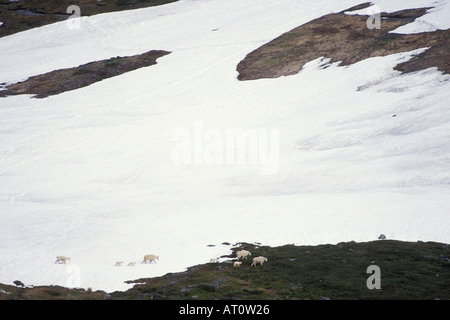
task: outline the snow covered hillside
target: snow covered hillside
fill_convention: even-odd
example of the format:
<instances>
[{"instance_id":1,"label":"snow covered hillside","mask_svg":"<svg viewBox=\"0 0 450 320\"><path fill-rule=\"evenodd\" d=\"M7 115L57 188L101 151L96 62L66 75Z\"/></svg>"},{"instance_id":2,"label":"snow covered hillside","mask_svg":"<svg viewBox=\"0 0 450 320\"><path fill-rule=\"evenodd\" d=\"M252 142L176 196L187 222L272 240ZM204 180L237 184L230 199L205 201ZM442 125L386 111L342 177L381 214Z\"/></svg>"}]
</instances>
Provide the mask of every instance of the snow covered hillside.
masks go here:
<instances>
[{"instance_id":1,"label":"snow covered hillside","mask_svg":"<svg viewBox=\"0 0 450 320\"><path fill-rule=\"evenodd\" d=\"M172 53L158 59L157 64L98 82L83 88L42 99L23 95L0 98L0 284L19 280L28 285L54 284L114 291L130 288L123 281L175 272L229 252L224 242L260 242L265 245L337 243L343 241L372 241L382 232L392 240L450 242L450 76L432 68L404 75L392 68L426 49L369 59L342 68L338 62L323 70L324 58L309 62L301 72L293 76L249 81L237 81L236 65L250 52L285 32L323 15L344 10L363 1L225 0L182 0L163 6L83 17L78 30L61 22L0 38L0 83L18 82L35 75L112 57L138 54L151 50L166 50ZM427 14L396 32L427 32L450 27L450 1L415 0L373 1L382 11L391 12L408 8L433 7ZM243 131L253 135L247 162L232 157L239 147L231 145L228 133ZM157 264L141 264L144 254L159 254ZM57 255L72 257L67 265L54 264ZM123 260L126 265L117 268L113 263ZM137 262L136 267L125 266L131 261Z\"/></svg>"}]
</instances>

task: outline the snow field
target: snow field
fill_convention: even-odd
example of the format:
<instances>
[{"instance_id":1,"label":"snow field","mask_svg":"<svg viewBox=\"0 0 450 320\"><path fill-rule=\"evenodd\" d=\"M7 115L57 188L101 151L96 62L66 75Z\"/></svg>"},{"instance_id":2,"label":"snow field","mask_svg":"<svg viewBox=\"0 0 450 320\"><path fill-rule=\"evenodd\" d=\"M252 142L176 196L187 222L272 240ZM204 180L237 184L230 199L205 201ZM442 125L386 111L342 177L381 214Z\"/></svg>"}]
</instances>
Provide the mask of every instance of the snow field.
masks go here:
<instances>
[{"instance_id":1,"label":"snow field","mask_svg":"<svg viewBox=\"0 0 450 320\"><path fill-rule=\"evenodd\" d=\"M222 242L260 242L265 245L337 243L343 241L372 241L382 232L390 239L449 242L449 154L450 110L448 106L450 78L433 68L405 75L392 70L395 65L412 57L417 51L369 59L344 68L338 62L323 70L323 58L312 61L296 76L241 82L237 80L236 65L251 51L286 31L322 15L343 10L360 3L356 1L315 1L308 5L298 1L191 1L187 0L159 7L82 18L80 30L70 30L62 23L31 30L0 39L0 82L16 82L33 75L120 55L131 55L154 49L173 51L155 65L98 82L88 87L42 99L19 96L0 99L0 283L9 283L19 280L28 285L54 284L114 291L130 288L124 281L159 276L169 272L176 272L231 251ZM277 131L279 159L276 174L261 175L262 163L221 165L175 164L171 155L177 142L172 140L174 131L183 129L194 135L195 123L201 123L204 133L211 129L223 134L228 129ZM384 1L375 1L383 11L437 5L436 9L404 30L417 31L426 21L444 29L448 1L396 1L394 5ZM141 265L143 255L152 253L161 256L157 264ZM68 255L73 260L67 265L53 264L57 255ZM113 265L120 259L126 263L121 268ZM126 267L129 261L137 261L136 267Z\"/></svg>"}]
</instances>

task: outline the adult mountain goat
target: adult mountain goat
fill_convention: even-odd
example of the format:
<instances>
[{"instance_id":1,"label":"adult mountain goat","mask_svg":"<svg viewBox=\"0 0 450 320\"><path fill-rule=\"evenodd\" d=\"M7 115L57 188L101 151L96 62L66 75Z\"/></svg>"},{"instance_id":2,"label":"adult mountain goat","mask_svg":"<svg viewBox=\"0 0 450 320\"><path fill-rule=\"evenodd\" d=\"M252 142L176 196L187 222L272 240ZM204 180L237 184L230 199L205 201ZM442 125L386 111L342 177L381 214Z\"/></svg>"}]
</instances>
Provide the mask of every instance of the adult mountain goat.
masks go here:
<instances>
[{"instance_id":1,"label":"adult mountain goat","mask_svg":"<svg viewBox=\"0 0 450 320\"><path fill-rule=\"evenodd\" d=\"M250 251L245 250L241 250L236 252L237 258L238 260L242 259L240 258L247 259L248 256L251 255Z\"/></svg>"},{"instance_id":2,"label":"adult mountain goat","mask_svg":"<svg viewBox=\"0 0 450 320\"><path fill-rule=\"evenodd\" d=\"M71 258L69 257L61 256L57 256L56 259L55 263L61 264L61 263L65 264L66 262L71 260Z\"/></svg>"},{"instance_id":3,"label":"adult mountain goat","mask_svg":"<svg viewBox=\"0 0 450 320\"><path fill-rule=\"evenodd\" d=\"M261 265L263 265L264 262L268 261L268 259L262 256L258 256L258 257L253 258L253 262L252 262L251 266L255 266L259 263Z\"/></svg>"},{"instance_id":4,"label":"adult mountain goat","mask_svg":"<svg viewBox=\"0 0 450 320\"><path fill-rule=\"evenodd\" d=\"M146 255L145 254L144 259L142 263L149 263L153 262L156 263L156 260L159 260L159 256L157 256L153 254L148 254L150 255Z\"/></svg>"}]
</instances>

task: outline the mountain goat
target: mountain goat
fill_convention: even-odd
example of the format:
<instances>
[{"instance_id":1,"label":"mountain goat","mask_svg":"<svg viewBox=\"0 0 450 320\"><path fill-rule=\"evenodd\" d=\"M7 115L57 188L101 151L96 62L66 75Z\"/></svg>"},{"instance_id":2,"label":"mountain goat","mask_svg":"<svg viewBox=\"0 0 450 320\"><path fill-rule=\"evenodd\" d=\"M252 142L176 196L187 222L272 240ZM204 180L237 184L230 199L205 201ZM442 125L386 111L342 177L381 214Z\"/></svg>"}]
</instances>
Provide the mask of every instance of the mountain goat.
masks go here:
<instances>
[{"instance_id":1,"label":"mountain goat","mask_svg":"<svg viewBox=\"0 0 450 320\"><path fill-rule=\"evenodd\" d=\"M71 260L71 258L69 257L61 256L57 256L56 259L55 263L61 264L61 263L65 264L66 262Z\"/></svg>"},{"instance_id":2,"label":"mountain goat","mask_svg":"<svg viewBox=\"0 0 450 320\"><path fill-rule=\"evenodd\" d=\"M144 259L142 263L149 263L153 262L156 263L156 260L159 260L159 256L157 256L153 254L148 254L150 255L146 255L145 254Z\"/></svg>"},{"instance_id":3,"label":"mountain goat","mask_svg":"<svg viewBox=\"0 0 450 320\"><path fill-rule=\"evenodd\" d=\"M240 267L242 263L243 262L237 261L236 260L233 264L233 267Z\"/></svg>"},{"instance_id":4,"label":"mountain goat","mask_svg":"<svg viewBox=\"0 0 450 320\"><path fill-rule=\"evenodd\" d=\"M252 262L251 266L256 266L259 262L259 264L264 265L262 264L266 261L268 261L268 259L262 256L258 256L258 257L253 258L253 262Z\"/></svg>"},{"instance_id":5,"label":"mountain goat","mask_svg":"<svg viewBox=\"0 0 450 320\"><path fill-rule=\"evenodd\" d=\"M252 254L249 251L245 250L241 250L236 252L237 258L238 260L242 259L240 258L247 259L248 256Z\"/></svg>"}]
</instances>

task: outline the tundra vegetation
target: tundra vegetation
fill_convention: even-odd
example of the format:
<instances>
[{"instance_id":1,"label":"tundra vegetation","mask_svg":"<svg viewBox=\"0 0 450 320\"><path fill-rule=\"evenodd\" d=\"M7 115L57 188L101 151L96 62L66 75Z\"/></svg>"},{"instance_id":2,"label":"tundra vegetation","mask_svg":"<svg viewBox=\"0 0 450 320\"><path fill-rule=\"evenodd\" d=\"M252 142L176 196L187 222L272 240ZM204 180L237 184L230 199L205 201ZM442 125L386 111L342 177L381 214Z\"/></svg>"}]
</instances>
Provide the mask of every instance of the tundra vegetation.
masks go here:
<instances>
[{"instance_id":1,"label":"tundra vegetation","mask_svg":"<svg viewBox=\"0 0 450 320\"><path fill-rule=\"evenodd\" d=\"M160 277L126 281L134 286L126 291L106 292L50 286L28 287L0 284L0 299L63 299L68 300L83 299L124 299L128 300L155 299L169 300L228 299L296 300L328 298L334 300L417 300L450 299L449 283L450 275L450 248L448 244L433 242L409 242L394 240L376 240L368 242L358 243L352 241L335 244L326 244L314 246L303 246L287 245L275 247L244 243L235 244L230 255L222 256L219 263L206 263L190 267L186 271L178 273L169 273ZM251 260L240 260L243 264L238 268L232 266L236 258L236 252L243 249L251 251L253 256L266 256L268 261L257 267L251 267ZM371 264L380 267L381 289L367 289L367 279L372 275L366 272Z\"/></svg>"},{"instance_id":2,"label":"tundra vegetation","mask_svg":"<svg viewBox=\"0 0 450 320\"><path fill-rule=\"evenodd\" d=\"M12 95L27 94L34 95L35 98L43 98L54 95L88 86L96 82L144 67L155 65L157 59L170 53L169 51L156 50L152 50L141 54L132 56L118 57L92 62L72 68L61 69L52 71L44 74L33 76L21 82L7 85L2 91L0 88L0 97L4 97Z\"/></svg>"},{"instance_id":3,"label":"tundra vegetation","mask_svg":"<svg viewBox=\"0 0 450 320\"><path fill-rule=\"evenodd\" d=\"M430 48L411 60L398 65L394 69L406 73L436 67L444 73L450 73L450 65L449 40L450 30L437 30L433 32L425 32L413 34L402 34L390 32L411 22L425 14L429 8L421 8L404 10L390 13L380 13L380 29L369 29L367 25L368 15L352 15L347 13L369 7L371 3L366 3L337 13L329 14L313 20L289 31L251 52L237 65L238 80L252 80L264 78L274 78L291 75L298 73L307 62L323 57L331 60L323 67L327 67L331 62L340 62L339 66L346 66L373 57L382 56L424 48Z\"/></svg>"}]
</instances>

